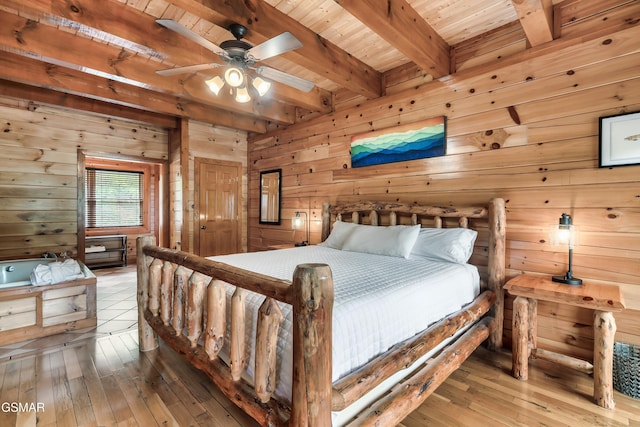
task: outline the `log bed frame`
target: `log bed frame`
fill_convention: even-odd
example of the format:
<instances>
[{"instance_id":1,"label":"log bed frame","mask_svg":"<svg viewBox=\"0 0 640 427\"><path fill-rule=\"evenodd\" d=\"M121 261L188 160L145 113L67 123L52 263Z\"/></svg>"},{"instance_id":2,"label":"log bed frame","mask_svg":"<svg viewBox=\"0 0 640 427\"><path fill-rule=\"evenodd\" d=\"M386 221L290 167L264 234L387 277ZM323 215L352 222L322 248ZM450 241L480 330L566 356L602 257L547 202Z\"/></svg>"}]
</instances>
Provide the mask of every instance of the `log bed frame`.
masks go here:
<instances>
[{"instance_id":1,"label":"log bed frame","mask_svg":"<svg viewBox=\"0 0 640 427\"><path fill-rule=\"evenodd\" d=\"M505 275L505 205L503 199L492 199L486 207L457 208L409 205L393 203L360 203L342 206L323 206L322 241L329 235L331 219L340 220L350 214L353 223L366 218L370 225L402 223L401 219L425 225L428 217L433 221L428 226L439 227L457 220L455 226L468 227L470 220L481 224L472 261L479 267L483 292L475 301L411 338L394 346L365 365L331 384L333 283L329 266L320 264L303 264L296 268L292 281L276 279L187 253L157 247L153 236L142 236L137 239L138 310L139 347L142 352L158 348L158 336L194 366L204 372L241 409L264 426L331 426L331 411L341 411L401 368L408 366L463 327L474 324L425 363L360 413L348 426L388 426L397 424L424 401L485 339L490 350L502 347L503 303L503 287ZM292 404L277 398L273 393L275 389L277 332L282 314L276 301L291 304L293 309L293 371ZM246 363L244 333L245 317L244 298L247 290L267 296L259 310L257 322L255 376L253 386L243 378ZM231 308L227 309L224 282L237 286L231 301ZM229 345L230 364L223 362L217 355L225 342ZM228 320L231 333L226 336Z\"/></svg>"}]
</instances>

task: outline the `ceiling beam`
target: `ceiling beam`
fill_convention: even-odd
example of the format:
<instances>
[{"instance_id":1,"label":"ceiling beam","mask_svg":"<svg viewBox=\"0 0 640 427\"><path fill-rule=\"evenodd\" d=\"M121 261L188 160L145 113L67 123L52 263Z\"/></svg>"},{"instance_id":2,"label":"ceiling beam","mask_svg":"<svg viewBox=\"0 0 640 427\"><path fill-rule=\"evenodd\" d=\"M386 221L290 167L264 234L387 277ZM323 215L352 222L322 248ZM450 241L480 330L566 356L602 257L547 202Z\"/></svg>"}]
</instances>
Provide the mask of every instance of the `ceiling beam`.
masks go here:
<instances>
[{"instance_id":1,"label":"ceiling beam","mask_svg":"<svg viewBox=\"0 0 640 427\"><path fill-rule=\"evenodd\" d=\"M213 96L198 76L174 77L163 77L156 74L157 64L125 50L98 42L40 23L0 11L0 50L11 52L30 58L36 58L42 61L146 89L151 89L226 110L232 110L236 113L261 117L278 122L291 124L295 122L295 107L263 100L254 104L239 104L227 98ZM76 63L81 58L82 64Z\"/></svg>"},{"instance_id":2,"label":"ceiling beam","mask_svg":"<svg viewBox=\"0 0 640 427\"><path fill-rule=\"evenodd\" d=\"M248 28L246 39L254 43L260 43L288 30L304 44L301 48L285 53L284 57L310 70L315 73L367 98L376 98L382 95L382 74L307 28L294 19L284 14L262 0L229 1L225 0L167 0L171 3L201 18L224 28L231 22L240 23Z\"/></svg>"},{"instance_id":3,"label":"ceiling beam","mask_svg":"<svg viewBox=\"0 0 640 427\"><path fill-rule=\"evenodd\" d=\"M553 34L552 30L553 26L553 9L552 0L512 0L512 3L517 13L520 22L528 40L530 45L534 47L553 40Z\"/></svg>"},{"instance_id":4,"label":"ceiling beam","mask_svg":"<svg viewBox=\"0 0 640 427\"><path fill-rule=\"evenodd\" d=\"M224 63L218 56L209 50L157 24L152 16L148 15L122 3L99 0L76 0L71 3L67 0L35 0L25 4L21 1L5 0L9 6L19 11L38 15L39 21L55 26L71 28L81 34L154 58L159 61L158 69L205 63ZM332 110L330 92L317 88L305 93L274 82L272 89L271 97L280 101L315 111L326 113Z\"/></svg>"},{"instance_id":5,"label":"ceiling beam","mask_svg":"<svg viewBox=\"0 0 640 427\"><path fill-rule=\"evenodd\" d=\"M406 0L381 1L373 0L333 0L401 52L422 69L436 78L449 74L450 68L450 62L449 45L424 19Z\"/></svg>"},{"instance_id":6,"label":"ceiling beam","mask_svg":"<svg viewBox=\"0 0 640 427\"><path fill-rule=\"evenodd\" d=\"M154 113L108 102L104 102L63 92L41 88L36 89L32 86L5 80L0 80L0 96L10 97L36 103L58 106L97 114L108 117L117 117L121 119L152 124L159 127L171 129L177 127L177 121L176 117L167 115Z\"/></svg>"},{"instance_id":7,"label":"ceiling beam","mask_svg":"<svg viewBox=\"0 0 640 427\"><path fill-rule=\"evenodd\" d=\"M0 57L0 78L6 80L31 86L34 94L26 98L46 102L46 100L34 98L40 87L71 95L83 96L101 102L109 102L117 105L174 116L186 117L231 128L240 129L258 133L266 133L266 123L262 120L186 100L182 100L168 94L164 94L144 89L74 70L56 66L47 63L10 53L3 53ZM29 72L25 73L26 68Z\"/></svg>"}]
</instances>

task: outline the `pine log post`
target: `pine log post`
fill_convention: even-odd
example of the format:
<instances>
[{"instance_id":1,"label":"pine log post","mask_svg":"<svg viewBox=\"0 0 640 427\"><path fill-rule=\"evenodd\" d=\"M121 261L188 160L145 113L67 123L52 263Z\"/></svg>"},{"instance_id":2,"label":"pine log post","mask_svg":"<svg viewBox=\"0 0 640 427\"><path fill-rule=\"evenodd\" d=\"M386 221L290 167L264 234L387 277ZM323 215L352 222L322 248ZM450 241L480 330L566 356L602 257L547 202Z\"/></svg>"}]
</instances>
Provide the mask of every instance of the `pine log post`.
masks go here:
<instances>
[{"instance_id":1,"label":"pine log post","mask_svg":"<svg viewBox=\"0 0 640 427\"><path fill-rule=\"evenodd\" d=\"M529 336L529 300L525 297L517 296L513 303L512 334L512 357L513 361L512 366L512 375L517 379L525 381L528 379Z\"/></svg>"},{"instance_id":2,"label":"pine log post","mask_svg":"<svg viewBox=\"0 0 640 427\"><path fill-rule=\"evenodd\" d=\"M331 222L330 205L328 202L324 202L322 208L322 224L321 237L321 241L325 241L328 237L331 231Z\"/></svg>"},{"instance_id":3,"label":"pine log post","mask_svg":"<svg viewBox=\"0 0 640 427\"><path fill-rule=\"evenodd\" d=\"M137 294L138 316L138 324L139 346L140 351L151 351L158 347L158 341L156 333L146 320L144 314L148 307L149 293L149 268L153 260L152 257L146 256L143 251L143 248L148 245L155 245L155 236L141 236L136 239L137 265Z\"/></svg>"},{"instance_id":4,"label":"pine log post","mask_svg":"<svg viewBox=\"0 0 640 427\"><path fill-rule=\"evenodd\" d=\"M332 380L332 313L334 296L332 275L329 266L324 264L302 264L296 267L293 278L293 370L292 405L289 427L323 427L331 425Z\"/></svg>"},{"instance_id":5,"label":"pine log post","mask_svg":"<svg viewBox=\"0 0 640 427\"><path fill-rule=\"evenodd\" d=\"M224 284L221 280L213 279L210 283L207 289L207 322L205 334L205 350L211 360L215 359L224 345L226 329L226 294Z\"/></svg>"},{"instance_id":6,"label":"pine log post","mask_svg":"<svg viewBox=\"0 0 640 427\"><path fill-rule=\"evenodd\" d=\"M500 198L493 198L489 204L488 226L489 232L488 259L488 288L496 294L496 301L490 313L494 320L494 326L491 330L487 344L489 349L494 351L502 348L503 338L504 303L505 265L506 218L506 214L505 201Z\"/></svg>"},{"instance_id":7,"label":"pine log post","mask_svg":"<svg viewBox=\"0 0 640 427\"><path fill-rule=\"evenodd\" d=\"M169 326L172 312L173 286L173 276L175 269L174 265L167 261L165 261L162 268L162 278L160 288L160 315L164 325Z\"/></svg>"},{"instance_id":8,"label":"pine log post","mask_svg":"<svg viewBox=\"0 0 640 427\"><path fill-rule=\"evenodd\" d=\"M174 273L174 286L172 312L172 325L177 336L181 335L183 330L185 317L185 309L184 309L188 283L190 275L190 271L183 266L179 266Z\"/></svg>"},{"instance_id":9,"label":"pine log post","mask_svg":"<svg viewBox=\"0 0 640 427\"><path fill-rule=\"evenodd\" d=\"M230 344L230 365L232 377L234 381L239 381L246 365L245 354L245 345L246 315L245 302L246 290L238 286L233 294L231 301L231 321Z\"/></svg>"},{"instance_id":10,"label":"pine log post","mask_svg":"<svg viewBox=\"0 0 640 427\"><path fill-rule=\"evenodd\" d=\"M283 314L277 302L272 298L266 298L258 312L256 339L255 349L256 353L255 360L255 372L254 387L258 396L263 403L268 402L276 388L276 367L277 345L278 331Z\"/></svg>"},{"instance_id":11,"label":"pine log post","mask_svg":"<svg viewBox=\"0 0 640 427\"><path fill-rule=\"evenodd\" d=\"M596 404L610 410L616 406L613 398L613 371L612 373L614 340L616 329L616 323L612 312L595 310L594 316L594 400Z\"/></svg>"},{"instance_id":12,"label":"pine log post","mask_svg":"<svg viewBox=\"0 0 640 427\"><path fill-rule=\"evenodd\" d=\"M149 291L148 308L155 317L159 314L160 300L161 273L163 262L159 259L154 259L151 264L149 268Z\"/></svg>"},{"instance_id":13,"label":"pine log post","mask_svg":"<svg viewBox=\"0 0 640 427\"><path fill-rule=\"evenodd\" d=\"M194 273L191 277L188 283L188 293L186 317L187 321L187 337L191 344L191 348L196 348L199 339L202 333L203 307L206 287L204 274Z\"/></svg>"}]
</instances>

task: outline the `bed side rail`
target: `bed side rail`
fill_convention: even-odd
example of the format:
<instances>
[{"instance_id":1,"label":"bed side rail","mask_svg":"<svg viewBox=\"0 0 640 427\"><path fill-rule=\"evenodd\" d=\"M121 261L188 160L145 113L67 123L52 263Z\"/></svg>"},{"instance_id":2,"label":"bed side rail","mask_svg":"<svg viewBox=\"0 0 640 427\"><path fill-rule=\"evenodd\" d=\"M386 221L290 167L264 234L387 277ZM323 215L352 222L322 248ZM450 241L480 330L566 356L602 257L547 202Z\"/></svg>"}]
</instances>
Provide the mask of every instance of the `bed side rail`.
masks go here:
<instances>
[{"instance_id":1,"label":"bed side rail","mask_svg":"<svg viewBox=\"0 0 640 427\"><path fill-rule=\"evenodd\" d=\"M437 322L417 335L395 345L386 352L379 355L362 367L343 377L334 383L333 392L332 410L337 411L342 410L370 391L396 372L409 367L420 358L435 348L446 339L452 336L459 330L475 322L487 313L495 302L496 296L492 291L485 291L469 305Z\"/></svg>"}]
</instances>

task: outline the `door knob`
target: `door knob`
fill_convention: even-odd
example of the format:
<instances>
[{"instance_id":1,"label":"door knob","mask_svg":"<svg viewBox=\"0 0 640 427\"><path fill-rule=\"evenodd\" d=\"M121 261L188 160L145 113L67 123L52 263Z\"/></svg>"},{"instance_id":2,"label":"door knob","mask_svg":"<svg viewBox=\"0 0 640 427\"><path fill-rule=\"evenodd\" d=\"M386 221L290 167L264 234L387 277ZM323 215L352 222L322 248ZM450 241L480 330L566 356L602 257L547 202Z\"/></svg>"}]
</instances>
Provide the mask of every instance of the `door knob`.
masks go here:
<instances>
[{"instance_id":1,"label":"door knob","mask_svg":"<svg viewBox=\"0 0 640 427\"><path fill-rule=\"evenodd\" d=\"M206 225L202 225L200 228L203 230L206 229Z\"/></svg>"}]
</instances>

